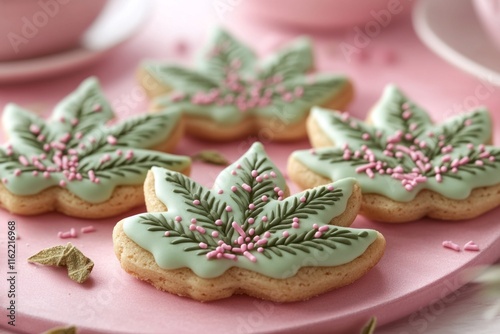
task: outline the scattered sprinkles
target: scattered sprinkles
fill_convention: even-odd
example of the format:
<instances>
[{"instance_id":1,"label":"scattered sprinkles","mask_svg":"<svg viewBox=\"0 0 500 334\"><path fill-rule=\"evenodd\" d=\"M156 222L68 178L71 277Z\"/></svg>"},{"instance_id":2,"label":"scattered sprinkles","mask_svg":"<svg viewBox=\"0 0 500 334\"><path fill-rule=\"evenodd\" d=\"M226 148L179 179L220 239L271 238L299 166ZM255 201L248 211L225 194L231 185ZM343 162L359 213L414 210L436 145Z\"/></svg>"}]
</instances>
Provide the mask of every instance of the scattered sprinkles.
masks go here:
<instances>
[{"instance_id":1,"label":"scattered sprinkles","mask_svg":"<svg viewBox=\"0 0 500 334\"><path fill-rule=\"evenodd\" d=\"M457 252L460 252L460 246L455 243L451 241L447 240L448 241L443 241L442 244L443 247L453 250Z\"/></svg>"}]
</instances>

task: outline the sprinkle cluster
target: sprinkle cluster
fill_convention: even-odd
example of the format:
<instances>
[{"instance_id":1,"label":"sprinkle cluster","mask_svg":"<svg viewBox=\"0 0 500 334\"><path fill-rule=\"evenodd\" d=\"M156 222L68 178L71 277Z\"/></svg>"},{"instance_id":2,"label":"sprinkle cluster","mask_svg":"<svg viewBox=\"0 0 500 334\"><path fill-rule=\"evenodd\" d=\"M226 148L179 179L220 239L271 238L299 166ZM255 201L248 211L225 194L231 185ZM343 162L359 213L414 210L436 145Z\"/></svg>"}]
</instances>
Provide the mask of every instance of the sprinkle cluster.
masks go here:
<instances>
[{"instance_id":1,"label":"sprinkle cluster","mask_svg":"<svg viewBox=\"0 0 500 334\"><path fill-rule=\"evenodd\" d=\"M440 184L443 180L443 176L456 174L463 167L472 165L481 166L495 161L495 156L485 150L485 144L475 145L467 143L468 154L459 157L451 158L456 147L445 142L445 134L436 135L433 131L427 132L427 140L415 136L414 132L422 130L417 122L411 122L414 116L410 104L405 102L401 105L403 109L402 118L409 123L407 132L399 130L385 138L385 142L381 141L384 133L377 131L373 134L367 132L361 133L361 139L368 143L355 148L350 147L347 143L342 146L342 160L357 162L356 172L365 174L370 178L374 178L377 174L389 176L400 181L402 186L408 191L412 191L418 184L427 182L429 178L434 178ZM381 155L369 148L369 143L374 139L383 144ZM348 114L343 114L341 120L348 126L354 129L358 129L358 124L350 118ZM463 128L473 125L472 119L464 119Z\"/></svg>"},{"instance_id":2,"label":"sprinkle cluster","mask_svg":"<svg viewBox=\"0 0 500 334\"><path fill-rule=\"evenodd\" d=\"M189 222L188 228L193 234L210 235L218 246L211 246L206 242L199 242L198 246L200 250L211 250L205 254L207 259L225 259L238 260L238 256L243 256L254 263L258 260L252 252L253 250L263 254L268 243L273 236L269 230L257 228L260 224L265 226L271 222L269 216L265 214L258 217L259 218L248 217L243 221L224 221L221 219L215 219L214 226L224 226L229 223L234 232L232 241L227 243L217 230L210 231L197 224L197 218L186 218L179 216L174 216L174 222L181 223L185 221ZM237 164L235 169L231 170L230 175L237 175L240 173L248 173L253 180L252 184L258 184L264 182L273 182L272 180L277 178L276 172L272 171L262 173L255 169L249 172L244 170L240 164ZM274 183L273 193L255 198L254 202L248 204L248 212L252 212L261 203L267 203L272 200L283 201L285 194L284 190ZM244 183L230 185L228 191L236 194L246 192L251 194L254 190L251 185ZM319 226L313 223L314 238L319 238L331 228L327 225ZM292 217L291 230L300 228L300 219L297 217ZM284 230L281 234L282 239L291 237L290 231ZM306 196L301 196L298 202L307 204L308 200ZM196 199L191 202L195 206L201 205L200 199ZM229 205L225 207L225 212L232 212L234 208ZM171 237L171 231L164 231L164 237ZM334 191L334 186L327 186L328 191ZM224 193L224 188L217 191L219 195ZM256 233L259 229L263 233Z\"/></svg>"},{"instance_id":3,"label":"sprinkle cluster","mask_svg":"<svg viewBox=\"0 0 500 334\"><path fill-rule=\"evenodd\" d=\"M229 105L234 106L241 112L256 108L263 108L271 105L274 99L280 99L285 102L291 102L303 96L305 89L301 86L297 86L290 88L286 88L284 84L282 75L276 74L268 78L260 79L246 79L239 73L242 63L240 59L235 58L224 69L224 77L220 83L218 88L207 91L200 91L195 93L190 96L180 91L174 91L170 96L172 102L188 101L195 105L210 105L225 106ZM220 50L222 46L216 46L213 50ZM220 51L211 53L212 56L216 56Z\"/></svg>"},{"instance_id":4,"label":"sprinkle cluster","mask_svg":"<svg viewBox=\"0 0 500 334\"><path fill-rule=\"evenodd\" d=\"M89 143L80 142L78 145L69 145L70 142L77 142L82 140L84 134L80 132L73 133L67 132L62 134L57 138L53 140L48 140L37 124L33 123L29 127L29 131L35 136L37 141L43 149L43 153L27 156L22 154L18 155L18 162L26 168L15 168L12 173L15 177L19 177L24 173L30 172L34 177L39 176L49 179L53 173L62 173L65 178L59 181L59 186L66 187L67 182L80 181L87 178L92 182L98 184L100 183L100 179L95 175L95 171L91 169L84 173L79 170L80 160L82 156L82 151L86 150L88 144L95 144L96 139L91 136L85 138ZM118 148L115 152L118 157L124 156L126 160L131 160L134 156L133 150L128 150L125 152ZM77 118L69 120L62 117L56 121L63 123L69 122L73 127L79 124L79 120ZM5 154L11 158L15 153L15 149L10 143L6 145ZM99 163L102 164L112 161L112 156L108 153L104 153L100 159ZM108 145L113 146L117 144L117 138L109 134L106 139ZM94 112L100 112L103 108L97 103L92 110ZM8 179L4 177L2 183L7 183Z\"/></svg>"}]
</instances>

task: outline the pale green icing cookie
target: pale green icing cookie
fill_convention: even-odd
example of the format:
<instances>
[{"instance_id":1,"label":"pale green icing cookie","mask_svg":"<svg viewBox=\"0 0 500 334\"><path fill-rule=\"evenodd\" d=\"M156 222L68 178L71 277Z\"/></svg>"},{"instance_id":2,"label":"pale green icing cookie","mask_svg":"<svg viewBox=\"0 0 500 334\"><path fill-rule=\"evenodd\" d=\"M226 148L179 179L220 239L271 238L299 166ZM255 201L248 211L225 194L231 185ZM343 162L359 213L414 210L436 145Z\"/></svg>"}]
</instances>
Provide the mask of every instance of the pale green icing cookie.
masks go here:
<instances>
[{"instance_id":1,"label":"pale green icing cookie","mask_svg":"<svg viewBox=\"0 0 500 334\"><path fill-rule=\"evenodd\" d=\"M153 166L160 166L179 171L186 169L190 164L190 158L152 151L147 149L166 141L181 116L177 113L162 113L133 117L111 125L105 124L115 117L100 88L97 79L91 78L83 82L79 88L58 104L49 120L45 120L14 104L7 105L3 113L3 125L10 141L0 148L0 176L4 187L14 195L34 195L50 187L57 186L66 188L80 198L91 203L100 203L110 198L115 187L121 185L138 185L142 184L149 169Z\"/></svg>"},{"instance_id":2,"label":"pale green icing cookie","mask_svg":"<svg viewBox=\"0 0 500 334\"><path fill-rule=\"evenodd\" d=\"M313 65L312 47L309 39L301 38L259 64L254 53L223 30L219 30L203 53L199 63L199 70L191 70L178 66L155 62L146 62L141 66L159 82L172 90L169 94L159 97L155 102L169 110L180 110L188 114L207 118L222 124L234 124L250 116L277 117L287 125L303 120L312 106L323 104L339 94L348 82L347 77L327 74L306 75Z\"/></svg>"},{"instance_id":3,"label":"pale green icing cookie","mask_svg":"<svg viewBox=\"0 0 500 334\"><path fill-rule=\"evenodd\" d=\"M411 201L422 189L429 189L449 198L458 200L467 198L473 188L496 185L500 182L500 151L498 147L483 145L491 139L491 120L488 111L484 107L468 113L457 115L439 124L433 125L427 113L408 99L394 86L388 86L379 102L372 111L370 119L371 125L344 115L318 108L313 109L311 116L336 147L294 152L292 156L314 172L332 180L348 177L353 177L358 180L364 193L379 194L397 201L404 202Z\"/></svg>"},{"instance_id":4,"label":"pale green icing cookie","mask_svg":"<svg viewBox=\"0 0 500 334\"><path fill-rule=\"evenodd\" d=\"M189 268L199 277L210 278L219 276L232 267L244 268L274 278L285 278L293 276L302 266L337 266L350 262L360 256L377 238L377 232L373 230L347 228L328 225L331 220L344 212L356 181L352 179L346 179L305 191L283 199L286 184L284 178L273 163L268 159L261 144L257 142L237 161L223 170L217 178L213 189L207 189L181 174L160 168L153 168L156 197L168 207L168 212L139 214L125 219L123 225L126 235L141 247L152 253L159 267L168 269Z\"/></svg>"}]
</instances>

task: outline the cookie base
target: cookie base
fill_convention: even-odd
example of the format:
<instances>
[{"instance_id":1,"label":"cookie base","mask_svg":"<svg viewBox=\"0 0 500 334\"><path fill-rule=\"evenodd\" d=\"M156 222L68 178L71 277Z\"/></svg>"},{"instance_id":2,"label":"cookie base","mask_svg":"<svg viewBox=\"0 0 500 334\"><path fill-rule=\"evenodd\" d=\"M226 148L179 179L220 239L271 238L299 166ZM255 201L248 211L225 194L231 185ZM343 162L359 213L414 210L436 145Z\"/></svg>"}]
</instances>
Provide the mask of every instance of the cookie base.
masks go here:
<instances>
[{"instance_id":1,"label":"cookie base","mask_svg":"<svg viewBox=\"0 0 500 334\"><path fill-rule=\"evenodd\" d=\"M205 302L226 298L234 294L243 294L275 302L289 302L306 300L318 295L350 284L366 274L382 258L385 248L385 239L380 233L376 239L361 256L346 264L333 267L302 267L294 276L284 279L271 278L255 272L235 267L231 268L219 277L207 279L197 276L189 268L183 268L170 270L160 268L156 263L152 254L139 246L126 235L123 229L122 221L115 226L113 233L114 250L124 270L131 275L153 285L159 290Z\"/></svg>"}]
</instances>

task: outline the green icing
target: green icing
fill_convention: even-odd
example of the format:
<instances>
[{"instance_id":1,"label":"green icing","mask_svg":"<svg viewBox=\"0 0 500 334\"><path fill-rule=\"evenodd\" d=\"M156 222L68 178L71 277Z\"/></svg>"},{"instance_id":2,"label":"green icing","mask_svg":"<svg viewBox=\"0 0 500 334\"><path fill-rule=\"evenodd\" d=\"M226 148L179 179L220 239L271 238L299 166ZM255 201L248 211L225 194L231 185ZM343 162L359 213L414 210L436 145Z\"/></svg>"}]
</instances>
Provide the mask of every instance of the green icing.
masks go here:
<instances>
[{"instance_id":1,"label":"green icing","mask_svg":"<svg viewBox=\"0 0 500 334\"><path fill-rule=\"evenodd\" d=\"M244 268L274 278L285 278L293 276L303 266L336 266L350 262L362 254L377 237L377 231L327 225L331 220L344 212L356 181L352 179L345 179L299 193L283 199L280 192L286 188L286 181L274 164L268 159L261 144L256 142L240 159L223 170L218 176L212 189L207 189L181 174L160 168L153 168L156 197L168 207L167 212L141 214L124 219L123 227L126 235L141 247L152 253L159 267L168 269L189 268L199 277L210 278L219 276L232 267ZM230 248L224 252L236 259L217 258L217 248L222 242ZM268 240L261 245L257 245L256 237ZM329 230L317 234L326 224ZM247 255L239 252L247 246ZM240 236L245 246L241 246L238 240ZM246 239L242 238L241 231L245 232ZM294 218L298 220L298 225L294 225ZM192 227L202 228L202 232Z\"/></svg>"},{"instance_id":2,"label":"green icing","mask_svg":"<svg viewBox=\"0 0 500 334\"><path fill-rule=\"evenodd\" d=\"M412 200L422 189L429 189L449 198L458 200L467 198L474 188L494 185L500 183L500 148L482 145L491 139L491 122L489 112L483 108L467 113L455 116L440 124L433 125L427 113L408 99L394 86L388 86L379 102L372 111L370 124L323 109L317 108L313 109L311 115L324 133L334 143L335 147L318 148L313 151L295 151L292 156L313 171L327 178L334 180L351 176L358 180L364 193L380 194L397 201L406 202ZM413 185L408 191L400 180L389 173L380 174L374 167L372 177L365 172L356 172L357 168L368 165L370 161L364 156L363 145L372 152L375 159L383 164L383 169L401 167L406 175L413 173L426 179ZM413 148L414 154L420 154L428 160L429 168L423 168L416 163L410 153L391 157L384 153L388 145L399 133L403 134L400 140L394 142L393 146L400 145L409 149ZM459 160L466 158L454 171L452 167L454 160ZM346 147L351 153L348 160L345 156ZM358 157L353 156L355 151L362 152ZM436 167L441 168L440 172L436 174ZM411 114L403 114L408 110ZM425 141L424 147L420 146Z\"/></svg>"},{"instance_id":3,"label":"green icing","mask_svg":"<svg viewBox=\"0 0 500 334\"><path fill-rule=\"evenodd\" d=\"M253 52L224 31L218 30L211 42L202 54L198 71L151 61L142 65L145 70L162 84L173 90L168 94L157 97L156 104L164 107L169 111L182 111L188 114L208 118L220 124L234 124L251 116L276 117L285 123L295 123L302 120L307 114L312 106L323 104L340 93L349 79L343 76L324 74L306 75L313 65L313 59L311 43L307 38L299 38L288 46L263 61L259 65Z\"/></svg>"},{"instance_id":4,"label":"green icing","mask_svg":"<svg viewBox=\"0 0 500 334\"><path fill-rule=\"evenodd\" d=\"M189 158L148 150L166 140L180 119L180 113L162 113L138 116L121 121L113 125L105 125L115 117L108 103L103 95L96 79L91 78L84 81L77 90L61 101L47 121L13 104L6 105L3 115L3 124L10 141L0 149L0 174L3 186L16 195L32 195L54 186L63 186L80 198L91 203L100 203L110 198L115 187L121 185L139 185L143 183L147 172L152 166L160 166L179 171L183 170L191 164ZM96 176L91 179L89 172ZM43 175L48 171L50 175Z\"/></svg>"}]
</instances>

